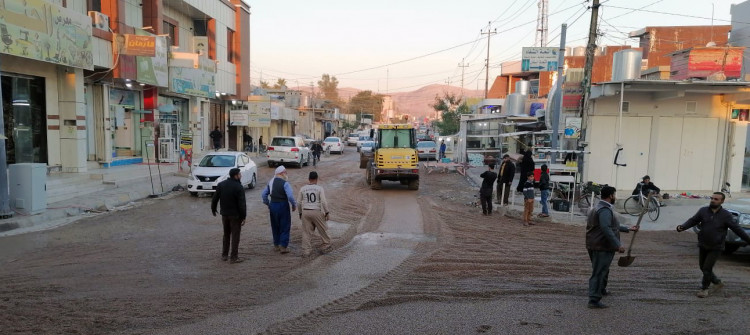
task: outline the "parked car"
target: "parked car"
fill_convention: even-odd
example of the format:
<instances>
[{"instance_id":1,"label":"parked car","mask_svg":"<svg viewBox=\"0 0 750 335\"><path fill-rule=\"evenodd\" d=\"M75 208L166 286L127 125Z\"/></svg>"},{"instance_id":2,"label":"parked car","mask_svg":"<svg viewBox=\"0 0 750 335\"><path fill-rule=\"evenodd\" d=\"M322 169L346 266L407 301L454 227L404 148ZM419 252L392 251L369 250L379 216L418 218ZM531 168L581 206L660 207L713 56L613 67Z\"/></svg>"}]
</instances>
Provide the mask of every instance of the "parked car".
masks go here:
<instances>
[{"instance_id":1,"label":"parked car","mask_svg":"<svg viewBox=\"0 0 750 335\"><path fill-rule=\"evenodd\" d=\"M363 141L357 144L360 146L360 152L362 153L373 152L376 144L376 143L377 142L369 140L371 141Z\"/></svg>"},{"instance_id":2,"label":"parked car","mask_svg":"<svg viewBox=\"0 0 750 335\"><path fill-rule=\"evenodd\" d=\"M429 141L432 139L426 134L417 134L417 141Z\"/></svg>"},{"instance_id":3,"label":"parked car","mask_svg":"<svg viewBox=\"0 0 750 335\"><path fill-rule=\"evenodd\" d=\"M738 200L734 200L730 203L726 202L721 206L732 214L735 220L746 233L750 234L750 199L740 199ZM740 248L748 245L745 241L740 238L730 229L728 229L725 241L725 245L724 254L731 254ZM697 226L693 228L696 232L701 228Z\"/></svg>"},{"instance_id":4,"label":"parked car","mask_svg":"<svg viewBox=\"0 0 750 335\"><path fill-rule=\"evenodd\" d=\"M306 146L310 147L315 140L316 139L314 139L307 135L301 135Z\"/></svg>"},{"instance_id":5,"label":"parked car","mask_svg":"<svg viewBox=\"0 0 750 335\"><path fill-rule=\"evenodd\" d=\"M336 137L327 137L323 142L322 146L324 150L328 150L332 153L337 152L335 153L341 154L343 153L344 147L343 141L340 138Z\"/></svg>"},{"instance_id":6,"label":"parked car","mask_svg":"<svg viewBox=\"0 0 750 335\"><path fill-rule=\"evenodd\" d=\"M418 158L421 159L433 160L432 159L438 160L438 147L435 141L421 141L417 143Z\"/></svg>"},{"instance_id":7,"label":"parked car","mask_svg":"<svg viewBox=\"0 0 750 335\"><path fill-rule=\"evenodd\" d=\"M257 166L245 153L239 152L210 152L198 163L193 165L191 173L188 175L187 186L191 195L196 196L202 192L214 192L218 184L228 178L230 169L235 168L240 168L242 177L241 181L243 185L251 189L257 184Z\"/></svg>"},{"instance_id":8,"label":"parked car","mask_svg":"<svg viewBox=\"0 0 750 335\"><path fill-rule=\"evenodd\" d=\"M360 135L356 133L350 133L347 138L347 145L350 146L356 145Z\"/></svg>"},{"instance_id":9,"label":"parked car","mask_svg":"<svg viewBox=\"0 0 750 335\"><path fill-rule=\"evenodd\" d=\"M373 139L368 136L359 136L359 137L356 144L357 150L357 152L359 152L361 147L361 143L364 142L368 141L372 141Z\"/></svg>"},{"instance_id":10,"label":"parked car","mask_svg":"<svg viewBox=\"0 0 750 335\"><path fill-rule=\"evenodd\" d=\"M304 142L303 138L298 136L277 136L272 138L266 153L268 165L270 167L274 167L281 164L288 163L294 164L301 168L304 165L309 165L311 161L311 156L310 149Z\"/></svg>"}]
</instances>

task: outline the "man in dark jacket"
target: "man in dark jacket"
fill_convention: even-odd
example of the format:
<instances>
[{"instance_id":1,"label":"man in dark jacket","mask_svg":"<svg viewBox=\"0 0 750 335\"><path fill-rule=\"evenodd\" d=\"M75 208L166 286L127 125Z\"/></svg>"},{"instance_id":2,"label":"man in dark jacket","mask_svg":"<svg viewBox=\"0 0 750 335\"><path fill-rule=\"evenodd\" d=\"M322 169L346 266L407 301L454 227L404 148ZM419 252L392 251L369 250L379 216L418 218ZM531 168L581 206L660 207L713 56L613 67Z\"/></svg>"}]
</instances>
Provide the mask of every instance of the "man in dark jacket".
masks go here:
<instances>
[{"instance_id":1,"label":"man in dark jacket","mask_svg":"<svg viewBox=\"0 0 750 335\"><path fill-rule=\"evenodd\" d=\"M616 199L614 187L606 186L601 189L601 200L589 214L587 219L586 236L586 245L592 265L592 274L589 280L588 293L589 297L588 308L597 309L609 307L600 302L602 296L607 295L606 288L608 281L609 268L616 252L624 253L625 249L620 240L619 232L638 231L638 226L628 227L620 225L617 218L614 214L614 204Z\"/></svg>"},{"instance_id":2,"label":"man in dark jacket","mask_svg":"<svg viewBox=\"0 0 750 335\"><path fill-rule=\"evenodd\" d=\"M215 150L218 150L221 146L221 141L223 137L223 136L218 126L209 134L209 136L212 140L214 147Z\"/></svg>"},{"instance_id":3,"label":"man in dark jacket","mask_svg":"<svg viewBox=\"0 0 750 335\"><path fill-rule=\"evenodd\" d=\"M509 195L512 191L511 186L515 173L515 165L511 160L509 155L505 154L503 158L502 162L500 166L497 186L498 204L509 205Z\"/></svg>"},{"instance_id":4,"label":"man in dark jacket","mask_svg":"<svg viewBox=\"0 0 750 335\"><path fill-rule=\"evenodd\" d=\"M497 174L493 171L495 167L493 163L488 165L488 170L479 175L483 180L482 184L480 188L480 198L483 214L484 215L492 215L492 200L493 184L497 178Z\"/></svg>"},{"instance_id":5,"label":"man in dark jacket","mask_svg":"<svg viewBox=\"0 0 750 335\"><path fill-rule=\"evenodd\" d=\"M725 199L725 195L720 192L715 192L712 196L708 207L702 207L696 214L681 225L676 226L676 231L681 232L694 226L700 225L700 229L698 233L699 255L699 266L703 274L701 290L697 293L697 297L704 298L709 295L709 288L710 284L714 284L714 291L721 289L724 284L713 272L713 268L724 247L727 233L727 229L731 229L737 236L750 244L750 236L735 222L731 213L726 210L721 206Z\"/></svg>"},{"instance_id":6,"label":"man in dark jacket","mask_svg":"<svg viewBox=\"0 0 750 335\"><path fill-rule=\"evenodd\" d=\"M246 211L245 192L241 182L241 173L239 168L232 168L229 173L229 178L219 183L212 199L211 206L213 215L216 216L217 210L217 205L220 201L220 212L224 231L222 249L222 260L225 261L229 258L231 263L239 263L243 261L238 255L238 247L241 231L241 227L244 223L246 216ZM230 238L231 238L231 255L229 256Z\"/></svg>"}]
</instances>

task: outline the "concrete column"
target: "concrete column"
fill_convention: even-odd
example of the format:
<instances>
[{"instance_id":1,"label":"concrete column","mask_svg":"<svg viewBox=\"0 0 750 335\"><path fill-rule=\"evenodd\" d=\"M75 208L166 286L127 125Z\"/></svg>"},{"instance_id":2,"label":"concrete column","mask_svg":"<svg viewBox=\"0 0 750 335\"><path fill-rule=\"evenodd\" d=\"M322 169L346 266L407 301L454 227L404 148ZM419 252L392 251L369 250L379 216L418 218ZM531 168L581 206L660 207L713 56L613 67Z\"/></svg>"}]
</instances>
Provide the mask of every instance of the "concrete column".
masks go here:
<instances>
[{"instance_id":1,"label":"concrete column","mask_svg":"<svg viewBox=\"0 0 750 335\"><path fill-rule=\"evenodd\" d=\"M86 137L86 111L84 87L83 70L73 68L58 66L58 106L60 118L60 148L62 168L62 172L87 172L87 167L86 161L87 156Z\"/></svg>"}]
</instances>

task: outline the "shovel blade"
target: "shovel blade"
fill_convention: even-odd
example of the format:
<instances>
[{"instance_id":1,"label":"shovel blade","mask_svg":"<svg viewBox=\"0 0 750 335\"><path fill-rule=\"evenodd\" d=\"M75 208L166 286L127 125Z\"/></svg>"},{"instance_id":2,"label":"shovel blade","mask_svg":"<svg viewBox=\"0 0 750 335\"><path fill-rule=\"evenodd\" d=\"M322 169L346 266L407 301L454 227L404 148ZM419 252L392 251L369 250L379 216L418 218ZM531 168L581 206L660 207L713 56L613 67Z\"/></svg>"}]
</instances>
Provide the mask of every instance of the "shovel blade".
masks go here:
<instances>
[{"instance_id":1,"label":"shovel blade","mask_svg":"<svg viewBox=\"0 0 750 335\"><path fill-rule=\"evenodd\" d=\"M634 262L635 256L621 256L618 260L618 266L622 267L626 267L630 265Z\"/></svg>"}]
</instances>

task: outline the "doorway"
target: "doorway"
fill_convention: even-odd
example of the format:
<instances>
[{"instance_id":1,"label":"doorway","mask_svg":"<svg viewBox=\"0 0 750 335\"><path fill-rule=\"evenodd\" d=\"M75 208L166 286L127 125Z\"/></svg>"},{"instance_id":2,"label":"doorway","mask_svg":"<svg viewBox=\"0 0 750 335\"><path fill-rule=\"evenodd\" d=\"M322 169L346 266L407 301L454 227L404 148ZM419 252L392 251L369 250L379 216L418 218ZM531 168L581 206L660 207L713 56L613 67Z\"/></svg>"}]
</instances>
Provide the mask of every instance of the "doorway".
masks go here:
<instances>
[{"instance_id":1,"label":"doorway","mask_svg":"<svg viewBox=\"0 0 750 335\"><path fill-rule=\"evenodd\" d=\"M22 163L47 163L47 134L45 88L44 78L9 74L3 74L1 78L3 111L6 141L7 164Z\"/></svg>"}]
</instances>

